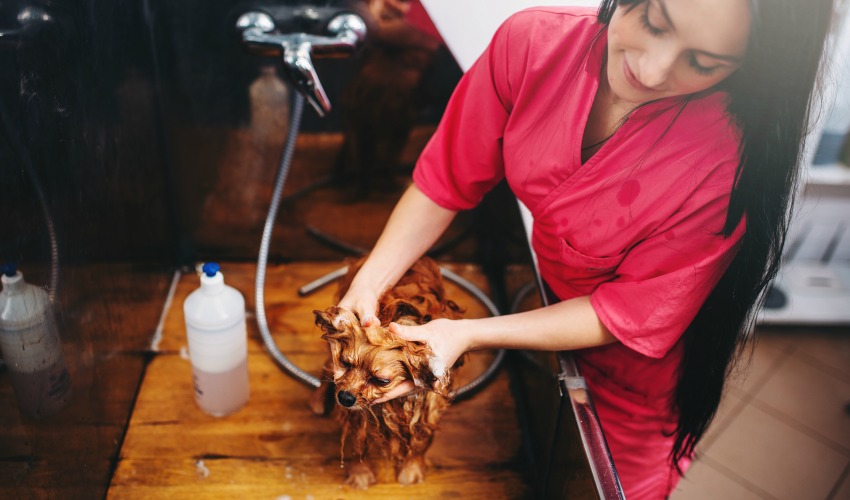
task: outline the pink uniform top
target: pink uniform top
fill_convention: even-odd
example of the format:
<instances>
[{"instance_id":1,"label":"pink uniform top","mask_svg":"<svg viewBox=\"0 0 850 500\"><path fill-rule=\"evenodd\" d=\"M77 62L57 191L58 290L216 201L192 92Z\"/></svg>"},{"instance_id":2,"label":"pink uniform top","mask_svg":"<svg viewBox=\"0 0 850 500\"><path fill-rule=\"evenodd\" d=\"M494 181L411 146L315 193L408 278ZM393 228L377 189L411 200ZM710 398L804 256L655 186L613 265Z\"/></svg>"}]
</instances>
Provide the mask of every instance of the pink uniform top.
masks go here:
<instances>
[{"instance_id":1,"label":"pink uniform top","mask_svg":"<svg viewBox=\"0 0 850 500\"><path fill-rule=\"evenodd\" d=\"M745 226L742 222L730 238L721 236L738 161L739 135L725 111L725 95L719 92L654 101L635 110L621 128L584 165L581 161L582 138L605 59L607 33L597 21L595 9L568 7L537 7L514 15L500 27L487 50L460 80L439 127L417 162L413 181L432 201L449 210L472 209L495 184L505 177L514 194L531 210L534 220L532 240L542 277L561 300L589 295L595 312L619 342L575 353L582 375L586 378L628 498L643 497L642 490L656 492L670 488L669 466L654 477L647 468L649 457L635 457L635 450L666 459L670 452L676 420L670 399L676 386L681 355L680 338L734 257Z\"/></svg>"}]
</instances>

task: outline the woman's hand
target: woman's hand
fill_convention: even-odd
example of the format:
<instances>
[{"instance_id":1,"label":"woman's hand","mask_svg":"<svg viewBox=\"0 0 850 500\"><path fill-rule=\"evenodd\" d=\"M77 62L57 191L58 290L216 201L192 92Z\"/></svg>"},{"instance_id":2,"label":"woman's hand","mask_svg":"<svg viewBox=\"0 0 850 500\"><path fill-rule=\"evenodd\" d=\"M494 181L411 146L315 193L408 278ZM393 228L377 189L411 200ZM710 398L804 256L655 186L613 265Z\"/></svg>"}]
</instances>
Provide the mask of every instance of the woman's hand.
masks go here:
<instances>
[{"instance_id":1,"label":"woman's hand","mask_svg":"<svg viewBox=\"0 0 850 500\"><path fill-rule=\"evenodd\" d=\"M390 332L406 340L426 343L433 353L431 364L432 370L437 377L441 377L470 347L466 335L462 334L463 329L459 327L465 320L453 320L441 318L422 325L401 325L394 323L389 324Z\"/></svg>"},{"instance_id":2,"label":"woman's hand","mask_svg":"<svg viewBox=\"0 0 850 500\"><path fill-rule=\"evenodd\" d=\"M389 328L390 332L408 341L417 341L426 343L433 353L430 363L431 369L435 376L442 377L470 347L469 341L463 333L465 329L460 327L464 320L450 320L441 318L422 325L400 325L396 323L390 323ZM402 383L384 396L373 403L381 403L409 393L417 389L412 381Z\"/></svg>"},{"instance_id":3,"label":"woman's hand","mask_svg":"<svg viewBox=\"0 0 850 500\"><path fill-rule=\"evenodd\" d=\"M378 293L368 287L360 286L352 283L345 295L338 304L339 307L346 308L356 313L364 327L380 325L380 321L376 316L378 304Z\"/></svg>"},{"instance_id":4,"label":"woman's hand","mask_svg":"<svg viewBox=\"0 0 850 500\"><path fill-rule=\"evenodd\" d=\"M434 202L418 189L415 184L411 184L399 200L374 248L356 275L348 291L338 305L342 307L347 307L357 313L364 327L380 324L376 316L378 300L383 292L391 288L401 278L414 262L432 246L453 220L456 212L443 208Z\"/></svg>"}]
</instances>

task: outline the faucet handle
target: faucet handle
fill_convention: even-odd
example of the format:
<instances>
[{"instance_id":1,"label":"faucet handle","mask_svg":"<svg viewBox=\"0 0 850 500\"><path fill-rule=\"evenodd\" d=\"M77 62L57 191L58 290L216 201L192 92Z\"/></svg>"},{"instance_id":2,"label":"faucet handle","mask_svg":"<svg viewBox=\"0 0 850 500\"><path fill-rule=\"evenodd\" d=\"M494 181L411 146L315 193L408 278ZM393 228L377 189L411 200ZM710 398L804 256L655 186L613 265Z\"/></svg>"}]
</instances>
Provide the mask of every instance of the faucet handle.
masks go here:
<instances>
[{"instance_id":1,"label":"faucet handle","mask_svg":"<svg viewBox=\"0 0 850 500\"><path fill-rule=\"evenodd\" d=\"M336 36L345 43L349 44L353 49L360 45L365 39L367 34L367 30L365 22L359 15L349 12L336 15L328 24L327 28L330 33Z\"/></svg>"},{"instance_id":2,"label":"faucet handle","mask_svg":"<svg viewBox=\"0 0 850 500\"><path fill-rule=\"evenodd\" d=\"M297 90L301 92L320 117L324 117L331 109L331 104L312 63L311 49L315 45L308 41L302 41L298 43L285 45L283 55L284 67L289 78L296 86Z\"/></svg>"},{"instance_id":3,"label":"faucet handle","mask_svg":"<svg viewBox=\"0 0 850 500\"><path fill-rule=\"evenodd\" d=\"M274 20L268 13L261 11L250 11L241 15L236 22L236 27L241 33L251 29L253 33L260 34L265 34L273 32L276 28Z\"/></svg>"},{"instance_id":4,"label":"faucet handle","mask_svg":"<svg viewBox=\"0 0 850 500\"><path fill-rule=\"evenodd\" d=\"M253 52L266 56L276 57L280 55L282 45L284 41L282 37L276 34L276 26L274 20L268 13L261 11L250 11L241 15L236 22L236 27L241 37L241 41L245 47Z\"/></svg>"},{"instance_id":5,"label":"faucet handle","mask_svg":"<svg viewBox=\"0 0 850 500\"><path fill-rule=\"evenodd\" d=\"M332 18L325 27L325 31L330 35L300 34L298 39L308 41L311 45L311 52L316 58L329 57L344 57L353 53L366 38L366 25L361 17L353 13L348 12L339 14Z\"/></svg>"}]
</instances>

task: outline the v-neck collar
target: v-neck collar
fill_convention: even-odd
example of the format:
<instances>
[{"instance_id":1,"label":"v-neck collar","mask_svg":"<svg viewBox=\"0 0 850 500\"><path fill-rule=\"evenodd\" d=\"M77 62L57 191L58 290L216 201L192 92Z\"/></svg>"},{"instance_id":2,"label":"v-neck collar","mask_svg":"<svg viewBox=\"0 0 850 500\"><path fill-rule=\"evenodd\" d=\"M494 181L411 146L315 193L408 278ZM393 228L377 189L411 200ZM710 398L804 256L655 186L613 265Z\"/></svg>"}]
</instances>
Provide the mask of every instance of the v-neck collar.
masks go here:
<instances>
[{"instance_id":1,"label":"v-neck collar","mask_svg":"<svg viewBox=\"0 0 850 500\"><path fill-rule=\"evenodd\" d=\"M586 161L582 161L582 145L593 107L601 82L601 76L607 53L607 40L608 28L603 26L592 42L583 67L587 84L585 88L589 91L585 95L584 104L581 110L580 132L574 136L573 160L576 166L576 171L584 168L609 147L610 143L614 141L628 122L630 117L624 123L604 144L593 154Z\"/></svg>"}]
</instances>

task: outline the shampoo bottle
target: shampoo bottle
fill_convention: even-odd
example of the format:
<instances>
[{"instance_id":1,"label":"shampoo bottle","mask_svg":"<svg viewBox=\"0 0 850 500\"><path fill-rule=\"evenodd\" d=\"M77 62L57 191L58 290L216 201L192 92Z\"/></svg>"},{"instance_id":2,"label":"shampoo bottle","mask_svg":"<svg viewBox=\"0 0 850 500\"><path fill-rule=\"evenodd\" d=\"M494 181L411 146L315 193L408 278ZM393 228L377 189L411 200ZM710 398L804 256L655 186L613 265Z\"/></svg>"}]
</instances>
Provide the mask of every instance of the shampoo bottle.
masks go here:
<instances>
[{"instance_id":1,"label":"shampoo bottle","mask_svg":"<svg viewBox=\"0 0 850 500\"><path fill-rule=\"evenodd\" d=\"M224 283L224 279L217 263L205 263L202 269L201 285L186 298L183 306L187 333L189 355L192 366L195 397L198 406L205 412L214 416L222 416L235 412L247 402L249 395L249 381L247 365L247 332L245 318L245 301L240 292Z\"/></svg>"},{"instance_id":2,"label":"shampoo bottle","mask_svg":"<svg viewBox=\"0 0 850 500\"><path fill-rule=\"evenodd\" d=\"M51 305L47 294L43 289L25 282L22 274L13 264L7 264L2 267L2 290L0 294L0 347L5 362L8 367L12 384L21 412L26 415L35 418L45 417L55 413L67 403L71 394L71 383Z\"/></svg>"}]
</instances>

